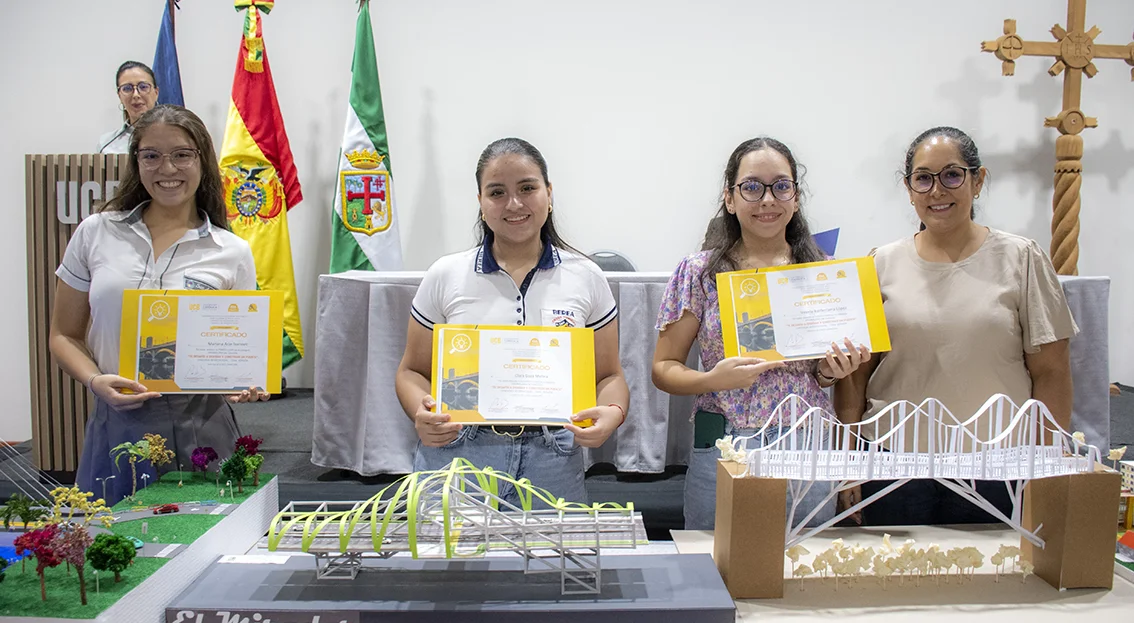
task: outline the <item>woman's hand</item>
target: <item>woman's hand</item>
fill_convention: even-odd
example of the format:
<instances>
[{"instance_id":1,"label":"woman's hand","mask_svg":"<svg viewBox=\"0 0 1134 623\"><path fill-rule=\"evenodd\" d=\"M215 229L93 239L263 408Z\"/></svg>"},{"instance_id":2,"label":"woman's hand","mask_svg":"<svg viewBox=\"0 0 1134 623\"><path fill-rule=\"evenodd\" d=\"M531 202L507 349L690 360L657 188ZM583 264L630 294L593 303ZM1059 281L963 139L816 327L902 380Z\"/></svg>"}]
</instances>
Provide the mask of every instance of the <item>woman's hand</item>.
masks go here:
<instances>
[{"instance_id":1,"label":"woman's hand","mask_svg":"<svg viewBox=\"0 0 1134 623\"><path fill-rule=\"evenodd\" d=\"M861 501L861 486L856 486L839 492L836 508L836 513L840 513ZM848 516L848 519L858 525L861 525L863 521L863 514L861 509Z\"/></svg>"},{"instance_id":2,"label":"woman's hand","mask_svg":"<svg viewBox=\"0 0 1134 623\"><path fill-rule=\"evenodd\" d=\"M462 429L462 425L458 423L451 423L449 414L442 413L434 413L433 410L436 406L434 399L426 394L422 399L421 406L414 414L413 418L416 430L423 445L430 447L439 447L444 446L454 441Z\"/></svg>"},{"instance_id":3,"label":"woman's hand","mask_svg":"<svg viewBox=\"0 0 1134 623\"><path fill-rule=\"evenodd\" d=\"M228 401L232 403L244 403L269 400L270 394L265 391L255 387L244 390L239 394L231 395L227 397Z\"/></svg>"},{"instance_id":4,"label":"woman's hand","mask_svg":"<svg viewBox=\"0 0 1134 623\"><path fill-rule=\"evenodd\" d=\"M783 361L767 361L763 359L750 357L730 357L721 360L707 374L714 391L745 389L752 386L760 375L769 370L785 366Z\"/></svg>"},{"instance_id":5,"label":"woman's hand","mask_svg":"<svg viewBox=\"0 0 1134 623\"><path fill-rule=\"evenodd\" d=\"M848 352L844 352L839 346L832 342L832 349L828 351L825 358L820 360L818 366L819 373L827 378L842 379L850 375L862 365L870 360L871 352L863 345L855 346L847 337L844 341Z\"/></svg>"},{"instance_id":6,"label":"woman's hand","mask_svg":"<svg viewBox=\"0 0 1134 623\"><path fill-rule=\"evenodd\" d=\"M586 420L591 420L592 424L584 428L574 424L568 424L564 427L573 433L577 442L583 447L592 448L600 447L617 429L623 421L622 410L613 406L597 406L579 412L572 416L572 422L582 422Z\"/></svg>"},{"instance_id":7,"label":"woman's hand","mask_svg":"<svg viewBox=\"0 0 1134 623\"><path fill-rule=\"evenodd\" d=\"M157 392L151 392L142 384L122 376L110 374L98 374L91 379L89 385L90 390L100 399L116 410L125 411L139 408L147 400L162 396ZM124 389L133 393L124 393Z\"/></svg>"}]
</instances>

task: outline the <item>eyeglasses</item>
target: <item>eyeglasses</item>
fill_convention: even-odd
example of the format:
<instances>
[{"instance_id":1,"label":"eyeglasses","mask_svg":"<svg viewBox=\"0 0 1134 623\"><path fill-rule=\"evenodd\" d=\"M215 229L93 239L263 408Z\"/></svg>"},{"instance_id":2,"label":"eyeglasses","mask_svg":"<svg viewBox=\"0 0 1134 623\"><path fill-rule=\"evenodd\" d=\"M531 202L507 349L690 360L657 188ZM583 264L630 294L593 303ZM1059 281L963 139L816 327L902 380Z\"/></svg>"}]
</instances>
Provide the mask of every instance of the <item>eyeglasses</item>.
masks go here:
<instances>
[{"instance_id":1,"label":"eyeglasses","mask_svg":"<svg viewBox=\"0 0 1134 623\"><path fill-rule=\"evenodd\" d=\"M978 170L978 167L947 166L937 173L933 173L926 171L917 171L906 176L908 187L916 193L927 193L932 189L935 177L945 189L955 189L963 185L969 172Z\"/></svg>"},{"instance_id":2,"label":"eyeglasses","mask_svg":"<svg viewBox=\"0 0 1134 623\"><path fill-rule=\"evenodd\" d=\"M783 201L789 201L795 197L797 189L796 183L789 179L780 179L768 185L756 180L745 180L732 186L730 190L738 188L743 199L750 202L760 202L766 194L766 189L770 189L774 198Z\"/></svg>"},{"instance_id":3,"label":"eyeglasses","mask_svg":"<svg viewBox=\"0 0 1134 623\"><path fill-rule=\"evenodd\" d=\"M156 150L148 149L139 150L137 157L140 168L150 171L158 169L162 164L164 159L168 157L173 166L181 171L190 168L196 161L199 154L199 150L185 148L183 149L177 149L168 154L165 154Z\"/></svg>"},{"instance_id":4,"label":"eyeglasses","mask_svg":"<svg viewBox=\"0 0 1134 623\"><path fill-rule=\"evenodd\" d=\"M145 95L149 93L153 87L150 83L142 81L135 84L128 83L118 86L117 90L120 93L129 96L134 94L135 90L141 95Z\"/></svg>"}]
</instances>

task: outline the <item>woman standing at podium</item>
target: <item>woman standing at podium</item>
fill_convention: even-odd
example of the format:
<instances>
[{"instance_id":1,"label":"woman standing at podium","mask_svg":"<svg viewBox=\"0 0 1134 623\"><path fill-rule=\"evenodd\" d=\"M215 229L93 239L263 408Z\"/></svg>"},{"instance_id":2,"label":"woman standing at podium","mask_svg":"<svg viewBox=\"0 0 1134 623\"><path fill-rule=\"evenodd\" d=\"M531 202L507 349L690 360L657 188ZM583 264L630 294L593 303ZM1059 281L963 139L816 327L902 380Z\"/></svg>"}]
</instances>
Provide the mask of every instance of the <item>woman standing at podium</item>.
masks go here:
<instances>
[{"instance_id":1,"label":"woman standing at podium","mask_svg":"<svg viewBox=\"0 0 1134 623\"><path fill-rule=\"evenodd\" d=\"M102 135L99 140L97 154L121 154L128 153L134 124L146 112L154 107L158 96L158 86L153 71L145 64L134 61L127 61L119 67L116 76L116 88L123 116L123 125L119 128Z\"/></svg>"},{"instance_id":2,"label":"woman standing at podium","mask_svg":"<svg viewBox=\"0 0 1134 623\"><path fill-rule=\"evenodd\" d=\"M441 258L428 269L413 300L405 352L396 376L396 390L404 411L413 420L420 439L414 459L414 471L443 469L456 457L521 478L570 502L587 502L581 446L598 448L624 421L630 395L619 360L617 308L604 274L590 259L568 246L557 233L553 219L552 190L545 159L533 145L520 139L508 138L493 142L481 154L477 166L480 246ZM432 332L435 324L539 325L594 328L597 407L574 414L573 421L592 419L593 425L585 427L462 426L440 412L430 395L432 362ZM518 505L517 493L509 484L501 487L501 497Z\"/></svg>"},{"instance_id":3,"label":"woman standing at podium","mask_svg":"<svg viewBox=\"0 0 1134 623\"><path fill-rule=\"evenodd\" d=\"M210 445L225 458L239 435L233 412L223 395L162 395L117 374L123 293L127 289L176 289L255 290L256 282L255 264L248 244L228 230L220 176L211 139L202 121L192 112L178 106L159 106L137 118L129 147L130 159L117 196L100 212L83 220L75 230L56 273L58 280L51 323L50 351L66 373L85 384L96 397L95 409L89 420L77 476L77 486L100 497L106 478L106 503L112 505L131 493L130 470L115 467L109 451L123 442L138 442L146 432L162 435L177 455L167 469L189 466L192 449ZM237 403L267 398L267 393L247 390L228 399ZM147 461L138 465L139 472L154 471Z\"/></svg>"}]
</instances>

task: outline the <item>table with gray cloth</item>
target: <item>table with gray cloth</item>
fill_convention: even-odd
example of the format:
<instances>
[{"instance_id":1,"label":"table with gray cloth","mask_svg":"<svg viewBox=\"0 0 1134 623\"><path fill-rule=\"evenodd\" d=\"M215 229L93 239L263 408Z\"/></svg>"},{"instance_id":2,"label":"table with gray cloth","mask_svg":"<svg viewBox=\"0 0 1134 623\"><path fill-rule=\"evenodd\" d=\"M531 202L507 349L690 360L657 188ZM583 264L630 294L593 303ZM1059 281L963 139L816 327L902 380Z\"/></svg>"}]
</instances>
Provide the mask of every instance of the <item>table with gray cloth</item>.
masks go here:
<instances>
[{"instance_id":1,"label":"table with gray cloth","mask_svg":"<svg viewBox=\"0 0 1134 623\"><path fill-rule=\"evenodd\" d=\"M317 466L349 470L364 475L410 473L417 435L401 408L394 389L394 375L403 353L410 306L423 272L349 272L319 277L315 356L315 403L312 462ZM632 396L627 421L601 449L585 449L587 467L598 462L612 463L622 472L659 473L668 465L686 465L692 440L692 397L674 397L656 389L651 382L651 366L657 333L654 327L669 273L607 272L607 276L618 304L621 361ZM1109 393L1107 339L1108 278L1060 277L1081 333L1071 343L1071 361L1075 391L1073 427L1086 433L1088 442L1106 449L1109 438ZM688 362L695 368L699 353L695 347Z\"/></svg>"}]
</instances>

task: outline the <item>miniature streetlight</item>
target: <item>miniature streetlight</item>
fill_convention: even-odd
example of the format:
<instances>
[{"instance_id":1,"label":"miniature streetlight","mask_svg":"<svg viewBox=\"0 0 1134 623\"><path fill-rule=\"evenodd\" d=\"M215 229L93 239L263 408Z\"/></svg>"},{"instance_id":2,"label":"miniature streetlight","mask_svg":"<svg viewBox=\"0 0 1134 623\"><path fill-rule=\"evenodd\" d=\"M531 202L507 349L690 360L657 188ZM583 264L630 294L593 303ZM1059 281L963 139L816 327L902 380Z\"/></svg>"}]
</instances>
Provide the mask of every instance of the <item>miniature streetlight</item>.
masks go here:
<instances>
[{"instance_id":1,"label":"miniature streetlight","mask_svg":"<svg viewBox=\"0 0 1134 623\"><path fill-rule=\"evenodd\" d=\"M142 478L143 482L143 489L145 488L148 483L148 479L150 478L149 474L145 473L143 473L140 477Z\"/></svg>"},{"instance_id":2,"label":"miniature streetlight","mask_svg":"<svg viewBox=\"0 0 1134 623\"><path fill-rule=\"evenodd\" d=\"M182 465L179 461L178 464L178 469L179 481L177 486L179 487L179 488L183 486L183 470Z\"/></svg>"},{"instance_id":3,"label":"miniature streetlight","mask_svg":"<svg viewBox=\"0 0 1134 623\"><path fill-rule=\"evenodd\" d=\"M104 478L95 478L96 481L101 482L102 488L102 499L106 501L106 481L116 478L116 476L112 475Z\"/></svg>"},{"instance_id":4,"label":"miniature streetlight","mask_svg":"<svg viewBox=\"0 0 1134 623\"><path fill-rule=\"evenodd\" d=\"M226 486L229 490L230 498L234 499L234 494L232 488L232 482L233 481L230 480L226 481Z\"/></svg>"}]
</instances>

